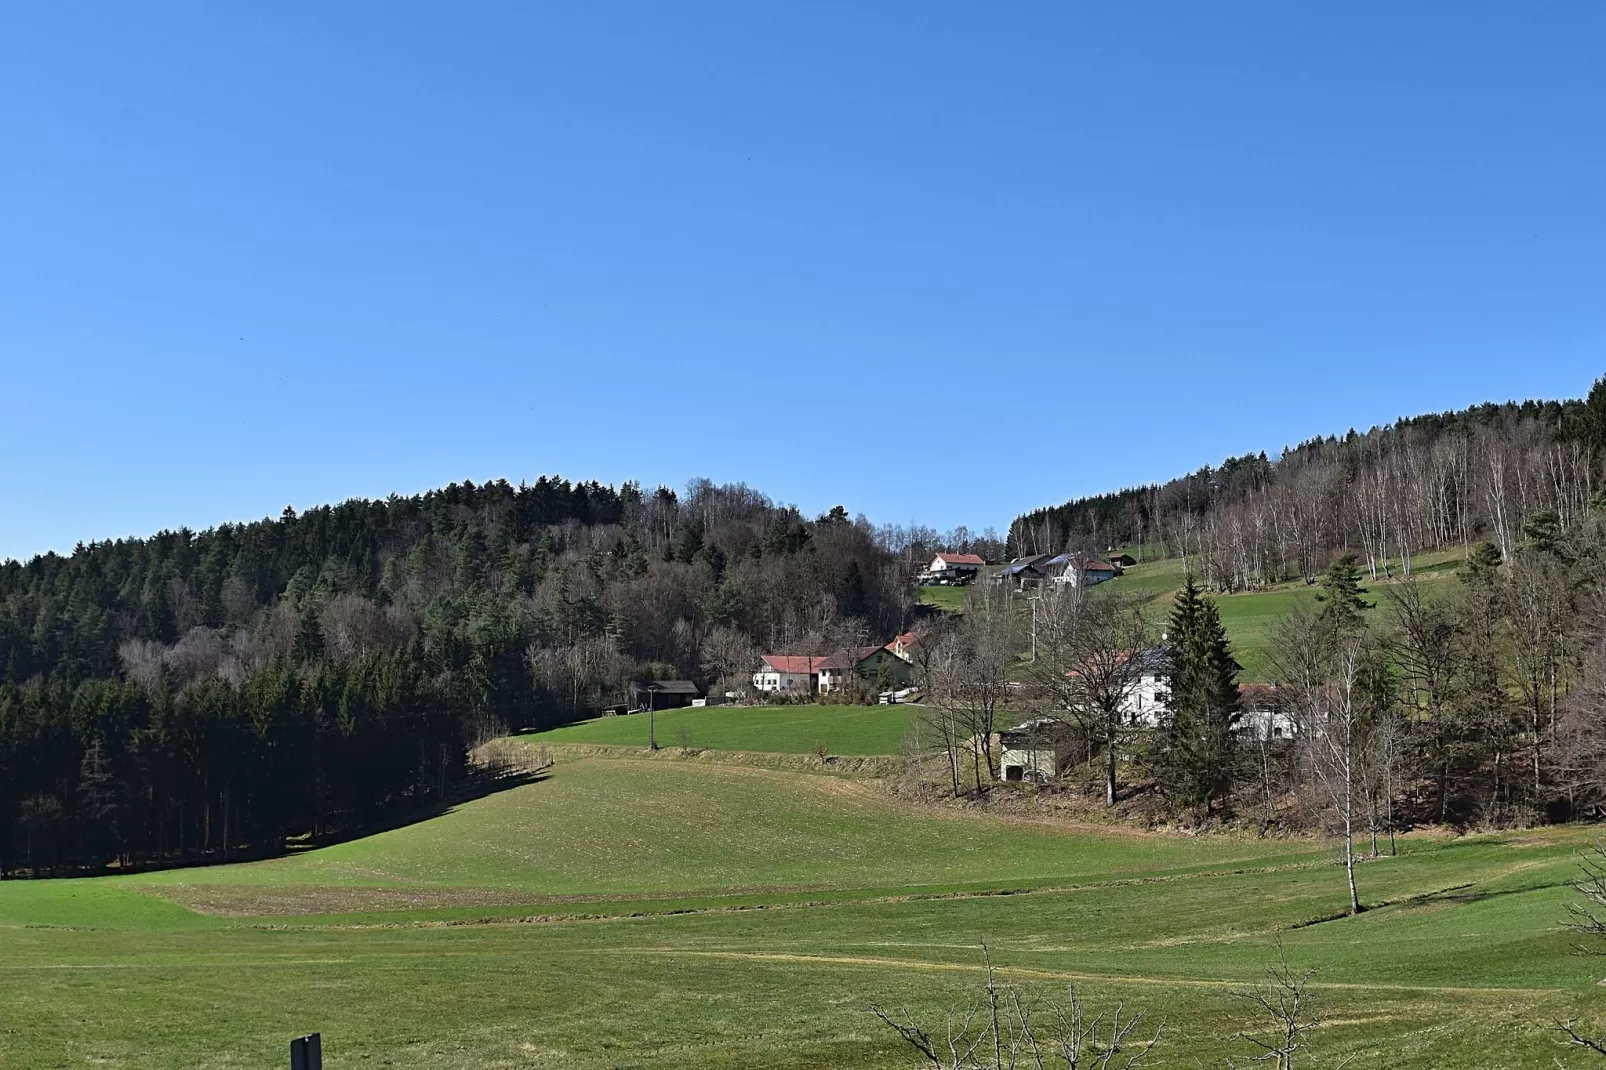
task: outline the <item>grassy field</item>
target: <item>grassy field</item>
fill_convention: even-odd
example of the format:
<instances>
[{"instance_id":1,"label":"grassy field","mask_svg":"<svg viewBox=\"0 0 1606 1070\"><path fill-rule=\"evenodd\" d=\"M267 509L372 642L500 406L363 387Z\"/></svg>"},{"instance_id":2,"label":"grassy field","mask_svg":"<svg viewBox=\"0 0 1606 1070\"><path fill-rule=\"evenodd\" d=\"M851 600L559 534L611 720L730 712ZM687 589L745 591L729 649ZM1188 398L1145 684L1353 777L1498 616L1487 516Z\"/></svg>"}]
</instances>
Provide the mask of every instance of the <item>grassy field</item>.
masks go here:
<instances>
[{"instance_id":1,"label":"grassy field","mask_svg":"<svg viewBox=\"0 0 1606 1070\"><path fill-rule=\"evenodd\" d=\"M831 754L849 756L896 754L916 712L909 706L798 705L786 706L688 708L655 713L658 745L679 747L685 739L695 748L799 754L809 754L822 742ZM600 718L520 737L532 742L593 744L646 747L649 736L649 716L644 713Z\"/></svg>"},{"instance_id":2,"label":"grassy field","mask_svg":"<svg viewBox=\"0 0 1606 1070\"><path fill-rule=\"evenodd\" d=\"M919 604L931 606L950 611L959 611L963 609L965 597L969 588L962 586L920 586L915 589Z\"/></svg>"},{"instance_id":3,"label":"grassy field","mask_svg":"<svg viewBox=\"0 0 1606 1070\"><path fill-rule=\"evenodd\" d=\"M1007 979L1047 993L1072 980L1100 1006L1119 998L1166 1020L1154 1067L1219 1066L1252 1053L1236 1035L1251 1024L1237 992L1260 977L1280 938L1292 963L1317 968L1310 1066L1475 1067L1589 1066L1547 1031L1552 1015L1606 1025L1600 962L1569 954L1572 937L1560 927L1578 854L1594 831L1570 828L1469 838L1406 837L1403 855L1362 865L1361 892L1375 909L1343 918L1343 881L1330 846L1311 842L1135 834L911 807L853 779L685 762L596 759L560 764L549 779L483 798L430 821L283 860L110 879L0 883L0 1067L234 1068L283 1066L289 1037L321 1029L329 1067L910 1067L916 1064L868 1014L870 1003L906 1006L929 1022L976 991L979 941L987 940Z\"/></svg>"},{"instance_id":4,"label":"grassy field","mask_svg":"<svg viewBox=\"0 0 1606 1070\"><path fill-rule=\"evenodd\" d=\"M1270 651L1277 622L1299 604L1314 604L1320 589L1296 579L1256 592L1210 595L1217 602L1223 623L1244 671L1241 678L1249 682L1266 682L1277 676ZM1100 587L1100 591L1121 591L1147 598L1156 624L1161 625L1170 608L1171 598L1185 581L1181 559L1171 558L1144 562L1130 568L1120 578ZM1413 573L1424 580L1440 580L1450 577L1463 560L1460 549L1423 555L1413 562ZM1365 581L1373 591L1374 614L1379 601L1376 589L1381 585Z\"/></svg>"}]
</instances>

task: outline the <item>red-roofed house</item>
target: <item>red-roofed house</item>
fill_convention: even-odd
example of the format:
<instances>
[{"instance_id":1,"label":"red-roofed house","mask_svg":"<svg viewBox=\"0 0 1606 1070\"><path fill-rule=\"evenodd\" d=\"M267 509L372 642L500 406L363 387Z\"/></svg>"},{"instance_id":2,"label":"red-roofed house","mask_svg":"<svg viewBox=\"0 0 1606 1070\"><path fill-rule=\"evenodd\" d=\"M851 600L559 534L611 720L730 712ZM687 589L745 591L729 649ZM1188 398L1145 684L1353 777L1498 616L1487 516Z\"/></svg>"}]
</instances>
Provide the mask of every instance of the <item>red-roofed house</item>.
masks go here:
<instances>
[{"instance_id":1,"label":"red-roofed house","mask_svg":"<svg viewBox=\"0 0 1606 1070\"><path fill-rule=\"evenodd\" d=\"M921 574L920 582L931 584L958 584L967 583L974 579L985 565L983 558L974 554L958 554L938 552Z\"/></svg>"},{"instance_id":2,"label":"red-roofed house","mask_svg":"<svg viewBox=\"0 0 1606 1070\"><path fill-rule=\"evenodd\" d=\"M912 650L919 641L919 637L914 631L898 635L884 648L905 661L913 662Z\"/></svg>"},{"instance_id":3,"label":"red-roofed house","mask_svg":"<svg viewBox=\"0 0 1606 1070\"><path fill-rule=\"evenodd\" d=\"M801 694L810 694L817 689L820 667L827 660L821 655L761 655L761 667L753 675L753 683L756 690L769 693L778 692Z\"/></svg>"}]
</instances>

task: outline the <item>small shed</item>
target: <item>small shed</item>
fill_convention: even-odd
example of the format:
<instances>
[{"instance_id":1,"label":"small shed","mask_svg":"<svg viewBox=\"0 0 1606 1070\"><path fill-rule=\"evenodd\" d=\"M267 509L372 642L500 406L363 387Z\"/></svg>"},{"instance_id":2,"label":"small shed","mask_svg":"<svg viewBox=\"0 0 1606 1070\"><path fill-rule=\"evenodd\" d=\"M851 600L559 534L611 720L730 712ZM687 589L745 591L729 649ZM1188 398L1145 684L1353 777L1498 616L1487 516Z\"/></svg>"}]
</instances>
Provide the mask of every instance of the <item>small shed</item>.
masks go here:
<instances>
[{"instance_id":1,"label":"small shed","mask_svg":"<svg viewBox=\"0 0 1606 1070\"><path fill-rule=\"evenodd\" d=\"M661 710L688 707L697 699L703 696L702 690L691 680L653 680L633 682L631 686L631 705L633 709L640 710L652 709Z\"/></svg>"},{"instance_id":2,"label":"small shed","mask_svg":"<svg viewBox=\"0 0 1606 1070\"><path fill-rule=\"evenodd\" d=\"M999 732L1000 768L1004 781L1027 781L1041 783L1056 779L1070 754L1069 734L1064 723L1053 718L1041 717Z\"/></svg>"},{"instance_id":3,"label":"small shed","mask_svg":"<svg viewBox=\"0 0 1606 1070\"><path fill-rule=\"evenodd\" d=\"M1136 559L1129 554L1123 552L1108 556L1106 559L1109 563L1123 569L1131 567L1137 564Z\"/></svg>"}]
</instances>

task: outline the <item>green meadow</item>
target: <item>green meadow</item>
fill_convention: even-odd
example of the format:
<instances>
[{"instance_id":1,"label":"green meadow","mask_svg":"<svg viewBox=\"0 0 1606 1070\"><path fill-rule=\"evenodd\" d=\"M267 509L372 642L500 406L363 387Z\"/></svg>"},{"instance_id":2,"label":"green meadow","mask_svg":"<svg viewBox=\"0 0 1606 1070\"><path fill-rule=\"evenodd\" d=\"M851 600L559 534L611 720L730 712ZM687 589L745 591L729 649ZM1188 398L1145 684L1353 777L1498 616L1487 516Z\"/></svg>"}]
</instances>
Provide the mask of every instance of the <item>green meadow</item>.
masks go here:
<instances>
[{"instance_id":1,"label":"green meadow","mask_svg":"<svg viewBox=\"0 0 1606 1070\"><path fill-rule=\"evenodd\" d=\"M748 707L703 707L603 717L519 737L527 742L647 747L651 719L659 747L689 746L703 749L808 754L823 744L832 755L857 756L897 754L901 739L909 733L916 711L907 705L863 706L810 704Z\"/></svg>"},{"instance_id":2,"label":"green meadow","mask_svg":"<svg viewBox=\"0 0 1606 1070\"><path fill-rule=\"evenodd\" d=\"M918 586L916 590L917 601L921 604L951 611L959 611L963 609L965 598L969 588L964 586Z\"/></svg>"},{"instance_id":3,"label":"green meadow","mask_svg":"<svg viewBox=\"0 0 1606 1070\"><path fill-rule=\"evenodd\" d=\"M328 1067L912 1067L917 1063L869 1013L871 1003L907 1008L929 1024L976 993L983 940L1008 980L1046 996L1074 982L1091 1005L1139 1008L1165 1023L1152 1066L1221 1066L1254 1053L1237 1035L1255 1025L1240 992L1262 975L1280 941L1291 963L1317 970L1309 1066L1540 1067L1593 1065L1558 1042L1548 1023L1557 1016L1606 1029L1602 962L1576 955L1563 922L1578 855L1596 834L1585 827L1455 838L1419 833L1404 837L1401 856L1364 862L1358 879L1368 912L1343 917L1344 879L1333 845L1316 841L1138 833L1060 823L1026 805L1010 818L899 802L871 780L695 761L594 758L560 762L546 778L466 803L432 820L280 860L118 877L0 884L0 1067L242 1068L284 1066L290 1037L320 1030Z\"/></svg>"},{"instance_id":4,"label":"green meadow","mask_svg":"<svg viewBox=\"0 0 1606 1070\"><path fill-rule=\"evenodd\" d=\"M1211 593L1242 669L1245 682L1268 682L1277 676L1272 651L1277 622L1299 605L1316 603L1320 588L1295 580L1278 583L1260 591L1225 594ZM1172 599L1185 580L1183 563L1178 557L1142 562L1130 568L1120 577L1096 589L1102 591L1122 591L1148 600L1148 610L1157 625L1162 627ZM1426 582L1450 578L1463 559L1459 549L1422 555L1413 562L1413 574ZM1371 590L1372 614L1380 602L1380 589L1392 581L1385 579L1379 582L1362 581Z\"/></svg>"}]
</instances>

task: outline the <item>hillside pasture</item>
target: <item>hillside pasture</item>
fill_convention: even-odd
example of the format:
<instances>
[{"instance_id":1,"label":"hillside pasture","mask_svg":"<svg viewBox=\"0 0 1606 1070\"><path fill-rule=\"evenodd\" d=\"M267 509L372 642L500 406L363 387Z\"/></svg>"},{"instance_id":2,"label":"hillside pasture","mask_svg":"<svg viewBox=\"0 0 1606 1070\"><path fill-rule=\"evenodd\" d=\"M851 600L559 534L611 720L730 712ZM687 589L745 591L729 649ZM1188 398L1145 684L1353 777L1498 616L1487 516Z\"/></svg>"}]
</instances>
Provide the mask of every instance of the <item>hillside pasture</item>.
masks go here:
<instances>
[{"instance_id":1,"label":"hillside pasture","mask_svg":"<svg viewBox=\"0 0 1606 1070\"><path fill-rule=\"evenodd\" d=\"M963 610L969 586L923 585L916 588L917 603L951 612L959 612Z\"/></svg>"},{"instance_id":2,"label":"hillside pasture","mask_svg":"<svg viewBox=\"0 0 1606 1070\"><path fill-rule=\"evenodd\" d=\"M914 1067L915 1061L868 1012L877 1001L939 1026L944 1008L976 995L984 939L1007 980L1048 995L1074 981L1095 1007L1123 999L1166 1023L1154 1067L1219 1066L1252 1053L1237 1036L1254 1025L1237 993L1262 977L1280 939L1295 966L1317 968L1310 1065L1549 1068L1570 1056L1549 1027L1553 1015L1606 1025L1598 962L1569 953L1574 937L1561 927L1577 855L1594 830L1569 828L1475 837L1406 836L1402 855L1360 866L1364 915L1343 917L1343 876L1331 846L1313 841L1127 833L916 807L846 778L659 761L593 760L560 764L549 779L476 800L432 821L279 861L113 878L0 884L0 1067L234 1068L282 1065L289 1037L320 1029L329 1067L430 1065L457 1070L527 1067Z\"/></svg>"},{"instance_id":3,"label":"hillside pasture","mask_svg":"<svg viewBox=\"0 0 1606 1070\"><path fill-rule=\"evenodd\" d=\"M653 713L659 747L680 747L684 742L697 749L810 755L821 744L833 755L860 756L896 754L919 709L909 705L862 706L819 704L685 708ZM647 747L649 740L649 714L641 713L599 718L516 737L525 742Z\"/></svg>"},{"instance_id":4,"label":"hillside pasture","mask_svg":"<svg viewBox=\"0 0 1606 1070\"><path fill-rule=\"evenodd\" d=\"M1228 593L1206 592L1217 603L1225 629L1243 669L1242 678L1245 682L1269 682L1277 677L1274 661L1275 633L1278 621L1300 605L1316 605L1320 588L1295 578L1256 591ZM1123 592L1146 600L1146 611L1157 629L1163 629L1174 596L1184 583L1186 574L1180 557L1145 561L1126 570L1123 575L1095 589L1101 594ZM1418 555L1412 562L1412 577L1435 583L1452 577L1464 558L1463 550L1455 548ZM1373 608L1367 614L1376 617L1383 602L1382 589L1400 579L1397 561L1393 574L1375 581L1363 576Z\"/></svg>"}]
</instances>

